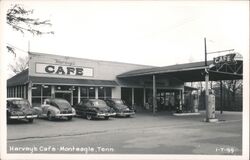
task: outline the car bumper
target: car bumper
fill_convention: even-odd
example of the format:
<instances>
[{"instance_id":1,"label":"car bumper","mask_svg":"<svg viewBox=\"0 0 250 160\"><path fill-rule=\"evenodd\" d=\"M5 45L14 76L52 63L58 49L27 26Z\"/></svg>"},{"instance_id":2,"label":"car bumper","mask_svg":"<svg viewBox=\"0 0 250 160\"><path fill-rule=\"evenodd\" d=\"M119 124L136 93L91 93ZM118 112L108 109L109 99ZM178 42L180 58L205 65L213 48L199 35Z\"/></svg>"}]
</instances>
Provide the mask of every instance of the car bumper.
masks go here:
<instances>
[{"instance_id":1,"label":"car bumper","mask_svg":"<svg viewBox=\"0 0 250 160\"><path fill-rule=\"evenodd\" d=\"M122 112L120 113L116 113L117 116L122 116L135 115L135 112L124 112L126 113Z\"/></svg>"},{"instance_id":2,"label":"car bumper","mask_svg":"<svg viewBox=\"0 0 250 160\"><path fill-rule=\"evenodd\" d=\"M35 115L26 115L28 116L22 115L18 115L16 116L11 116L8 118L13 119L27 119L36 118L39 116Z\"/></svg>"},{"instance_id":3,"label":"car bumper","mask_svg":"<svg viewBox=\"0 0 250 160\"><path fill-rule=\"evenodd\" d=\"M74 113L70 113L68 114L56 114L55 117L62 117L75 116L75 114Z\"/></svg>"},{"instance_id":4,"label":"car bumper","mask_svg":"<svg viewBox=\"0 0 250 160\"><path fill-rule=\"evenodd\" d=\"M115 116L117 114L115 113L97 113L96 117L101 117L99 118L104 117L108 117Z\"/></svg>"}]
</instances>

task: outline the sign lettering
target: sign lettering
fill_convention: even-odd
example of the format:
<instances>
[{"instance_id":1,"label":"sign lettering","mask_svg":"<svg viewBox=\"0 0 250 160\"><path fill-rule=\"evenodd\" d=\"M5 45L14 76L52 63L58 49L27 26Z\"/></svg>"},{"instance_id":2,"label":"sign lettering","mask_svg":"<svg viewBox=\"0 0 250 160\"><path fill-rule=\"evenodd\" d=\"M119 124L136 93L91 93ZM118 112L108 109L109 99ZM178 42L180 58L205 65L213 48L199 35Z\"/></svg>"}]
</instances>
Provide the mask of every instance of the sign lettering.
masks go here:
<instances>
[{"instance_id":1,"label":"sign lettering","mask_svg":"<svg viewBox=\"0 0 250 160\"><path fill-rule=\"evenodd\" d=\"M71 66L67 66L52 64L48 64L36 63L36 72L39 73L48 74L65 75L81 76L92 77L93 75L93 70L92 68L82 67L76 66L78 67Z\"/></svg>"},{"instance_id":2,"label":"sign lettering","mask_svg":"<svg viewBox=\"0 0 250 160\"><path fill-rule=\"evenodd\" d=\"M235 60L234 59L236 54L226 54L228 55L220 56L219 56L213 59L213 63L216 64L226 63L229 64L235 63Z\"/></svg>"}]
</instances>

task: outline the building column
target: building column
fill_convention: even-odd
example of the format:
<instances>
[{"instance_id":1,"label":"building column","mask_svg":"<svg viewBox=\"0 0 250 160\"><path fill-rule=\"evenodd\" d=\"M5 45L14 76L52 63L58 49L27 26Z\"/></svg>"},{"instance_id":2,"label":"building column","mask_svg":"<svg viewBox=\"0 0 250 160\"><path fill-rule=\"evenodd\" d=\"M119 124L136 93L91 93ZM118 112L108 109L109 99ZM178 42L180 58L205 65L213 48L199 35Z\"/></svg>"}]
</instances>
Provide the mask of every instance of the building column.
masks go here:
<instances>
[{"instance_id":1,"label":"building column","mask_svg":"<svg viewBox=\"0 0 250 160\"><path fill-rule=\"evenodd\" d=\"M78 103L80 103L81 99L81 88L82 87L78 86Z\"/></svg>"},{"instance_id":2,"label":"building column","mask_svg":"<svg viewBox=\"0 0 250 160\"><path fill-rule=\"evenodd\" d=\"M146 88L144 86L143 91L143 104L145 108L146 102Z\"/></svg>"},{"instance_id":3,"label":"building column","mask_svg":"<svg viewBox=\"0 0 250 160\"><path fill-rule=\"evenodd\" d=\"M45 86L41 85L41 106L43 103L43 87Z\"/></svg>"},{"instance_id":4,"label":"building column","mask_svg":"<svg viewBox=\"0 0 250 160\"><path fill-rule=\"evenodd\" d=\"M95 99L98 99L98 87L95 87Z\"/></svg>"},{"instance_id":5,"label":"building column","mask_svg":"<svg viewBox=\"0 0 250 160\"><path fill-rule=\"evenodd\" d=\"M51 87L51 98L55 98L55 86L53 84Z\"/></svg>"},{"instance_id":6,"label":"building column","mask_svg":"<svg viewBox=\"0 0 250 160\"><path fill-rule=\"evenodd\" d=\"M184 98L184 93L182 89L179 91L180 95L180 99L179 102L180 100L179 105L180 103L179 109L182 110L182 106L184 101L183 102Z\"/></svg>"},{"instance_id":7,"label":"building column","mask_svg":"<svg viewBox=\"0 0 250 160\"><path fill-rule=\"evenodd\" d=\"M134 105L134 88L130 88L132 89L132 98L131 101L133 107Z\"/></svg>"},{"instance_id":8,"label":"building column","mask_svg":"<svg viewBox=\"0 0 250 160\"><path fill-rule=\"evenodd\" d=\"M28 85L28 100L30 103L32 107L32 82L29 82Z\"/></svg>"},{"instance_id":9,"label":"building column","mask_svg":"<svg viewBox=\"0 0 250 160\"><path fill-rule=\"evenodd\" d=\"M72 86L71 91L71 103L69 104L73 105L73 87L75 86Z\"/></svg>"},{"instance_id":10,"label":"building column","mask_svg":"<svg viewBox=\"0 0 250 160\"><path fill-rule=\"evenodd\" d=\"M156 84L155 75L153 75L153 114L155 114L157 106L156 99Z\"/></svg>"}]
</instances>

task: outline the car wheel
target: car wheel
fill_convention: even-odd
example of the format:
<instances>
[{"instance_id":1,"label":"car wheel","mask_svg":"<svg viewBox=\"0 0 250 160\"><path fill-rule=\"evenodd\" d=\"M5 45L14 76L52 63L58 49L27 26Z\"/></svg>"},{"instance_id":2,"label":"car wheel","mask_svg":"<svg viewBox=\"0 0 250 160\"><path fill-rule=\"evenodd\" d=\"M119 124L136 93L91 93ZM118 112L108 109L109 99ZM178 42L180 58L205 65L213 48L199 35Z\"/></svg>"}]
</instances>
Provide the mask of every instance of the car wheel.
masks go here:
<instances>
[{"instance_id":1,"label":"car wheel","mask_svg":"<svg viewBox=\"0 0 250 160\"><path fill-rule=\"evenodd\" d=\"M130 117L130 115L126 115L126 117Z\"/></svg>"},{"instance_id":2,"label":"car wheel","mask_svg":"<svg viewBox=\"0 0 250 160\"><path fill-rule=\"evenodd\" d=\"M28 119L29 124L30 123L33 123L33 120L35 119L32 118Z\"/></svg>"},{"instance_id":3,"label":"car wheel","mask_svg":"<svg viewBox=\"0 0 250 160\"><path fill-rule=\"evenodd\" d=\"M105 120L108 120L109 118L110 117L105 117Z\"/></svg>"},{"instance_id":4,"label":"car wheel","mask_svg":"<svg viewBox=\"0 0 250 160\"><path fill-rule=\"evenodd\" d=\"M53 120L53 118L50 112L47 113L48 120L51 120L49 121Z\"/></svg>"},{"instance_id":5,"label":"car wheel","mask_svg":"<svg viewBox=\"0 0 250 160\"><path fill-rule=\"evenodd\" d=\"M68 120L72 120L72 116L68 116L67 119Z\"/></svg>"},{"instance_id":6,"label":"car wheel","mask_svg":"<svg viewBox=\"0 0 250 160\"><path fill-rule=\"evenodd\" d=\"M92 116L88 114L86 115L86 119L91 120L92 118Z\"/></svg>"}]
</instances>

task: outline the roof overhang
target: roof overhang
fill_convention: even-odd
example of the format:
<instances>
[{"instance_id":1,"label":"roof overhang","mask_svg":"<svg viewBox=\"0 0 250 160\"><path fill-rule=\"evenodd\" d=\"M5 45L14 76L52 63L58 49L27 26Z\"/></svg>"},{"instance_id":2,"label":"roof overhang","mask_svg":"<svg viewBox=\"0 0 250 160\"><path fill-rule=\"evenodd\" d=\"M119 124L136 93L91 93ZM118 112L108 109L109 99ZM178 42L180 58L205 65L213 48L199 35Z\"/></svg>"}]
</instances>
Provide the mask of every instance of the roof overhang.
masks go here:
<instances>
[{"instance_id":1,"label":"roof overhang","mask_svg":"<svg viewBox=\"0 0 250 160\"><path fill-rule=\"evenodd\" d=\"M145 77L155 75L159 77L170 77L186 82L204 81L205 79L205 71L208 70L209 74L209 80L211 81L226 80L231 80L242 79L243 77L242 71L243 61L239 60L238 59L237 63L230 67L231 66L225 65L220 67L219 69L214 66L212 61L208 61L208 66L205 66L203 62L190 63L175 65L163 67L157 67L148 69L144 69L128 72L117 76L117 78L123 78L128 79L126 78ZM237 68L233 71L226 68ZM208 67L211 66L213 67Z\"/></svg>"},{"instance_id":2,"label":"roof overhang","mask_svg":"<svg viewBox=\"0 0 250 160\"><path fill-rule=\"evenodd\" d=\"M63 78L41 77L30 76L30 81L34 84L38 84L55 85L67 85L74 86L72 85L83 86L95 86L110 87L114 87L118 85L116 81L108 80L102 80L84 79L79 79Z\"/></svg>"}]
</instances>

